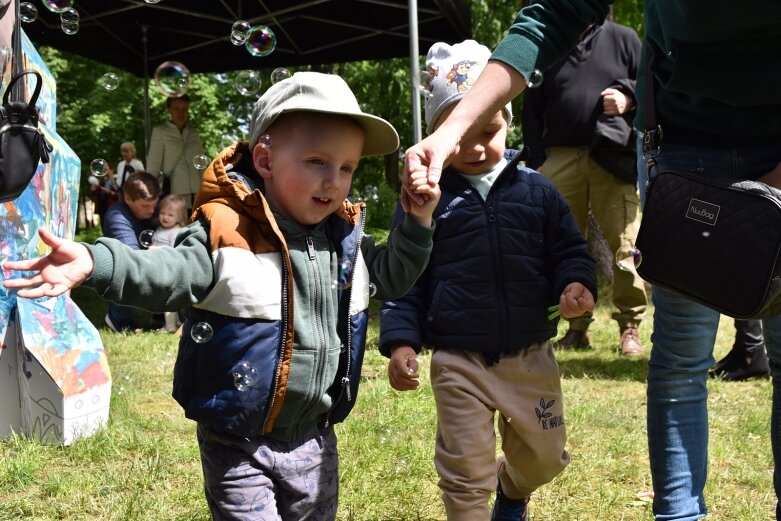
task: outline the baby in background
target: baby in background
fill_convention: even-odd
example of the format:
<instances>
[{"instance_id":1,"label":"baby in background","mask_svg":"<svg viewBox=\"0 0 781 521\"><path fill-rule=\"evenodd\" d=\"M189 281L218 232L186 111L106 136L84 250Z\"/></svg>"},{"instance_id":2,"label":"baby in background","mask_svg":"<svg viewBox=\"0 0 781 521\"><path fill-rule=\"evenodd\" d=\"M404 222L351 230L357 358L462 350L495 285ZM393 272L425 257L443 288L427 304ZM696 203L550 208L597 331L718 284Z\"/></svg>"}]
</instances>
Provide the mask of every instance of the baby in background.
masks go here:
<instances>
[{"instance_id":1,"label":"baby in background","mask_svg":"<svg viewBox=\"0 0 781 521\"><path fill-rule=\"evenodd\" d=\"M186 201L182 196L174 194L169 194L162 199L159 206L158 220L159 224L152 238L151 245L153 247L168 246L173 247L177 236L179 232L187 222L186 211ZM171 333L175 332L181 324L177 312L168 311L164 313L165 325L159 330Z\"/></svg>"}]
</instances>

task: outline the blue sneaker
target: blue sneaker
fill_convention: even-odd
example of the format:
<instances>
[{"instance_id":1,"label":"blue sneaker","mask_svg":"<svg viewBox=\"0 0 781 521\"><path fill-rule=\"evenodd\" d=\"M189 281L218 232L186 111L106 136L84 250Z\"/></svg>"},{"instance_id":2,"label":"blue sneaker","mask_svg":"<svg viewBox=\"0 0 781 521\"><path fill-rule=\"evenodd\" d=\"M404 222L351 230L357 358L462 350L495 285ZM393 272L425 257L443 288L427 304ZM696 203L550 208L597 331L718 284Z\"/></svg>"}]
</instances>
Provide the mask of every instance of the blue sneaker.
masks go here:
<instances>
[{"instance_id":1,"label":"blue sneaker","mask_svg":"<svg viewBox=\"0 0 781 521\"><path fill-rule=\"evenodd\" d=\"M496 493L496 499L492 508L491 521L527 521L527 506L529 498L515 499L511 499L504 495L499 483Z\"/></svg>"}]
</instances>

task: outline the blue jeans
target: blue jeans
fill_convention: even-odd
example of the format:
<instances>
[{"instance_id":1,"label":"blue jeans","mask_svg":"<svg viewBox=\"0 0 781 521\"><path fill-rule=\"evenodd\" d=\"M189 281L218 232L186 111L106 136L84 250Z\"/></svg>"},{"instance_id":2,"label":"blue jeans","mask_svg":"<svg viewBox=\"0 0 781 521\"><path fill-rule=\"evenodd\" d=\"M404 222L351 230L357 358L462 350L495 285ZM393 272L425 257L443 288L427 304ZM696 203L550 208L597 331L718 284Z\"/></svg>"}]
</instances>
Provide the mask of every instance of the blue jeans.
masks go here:
<instances>
[{"instance_id":1,"label":"blue jeans","mask_svg":"<svg viewBox=\"0 0 781 521\"><path fill-rule=\"evenodd\" d=\"M720 316L717 312L669 291L654 286L652 293L654 306L653 345L649 362L647 398L647 423L650 463L655 495L653 509L656 520L692 520L704 518L707 512L703 493L707 472L708 444L707 383L709 368L715 363L712 354ZM748 146L735 149L704 148L664 143L657 161L658 168L684 170L749 179L755 179L775 168L781 161L781 142L772 145ZM781 359L781 316L762 321L773 380L773 398L771 422L771 442L775 461L781 453ZM648 172L647 163L639 156L638 167L641 204L645 204L645 195ZM781 478L778 468L774 474L774 486L777 498L781 493ZM781 509L777 505L776 518L781 520ZM637 149L642 153L642 142ZM652 176L659 172L654 168Z\"/></svg>"}]
</instances>

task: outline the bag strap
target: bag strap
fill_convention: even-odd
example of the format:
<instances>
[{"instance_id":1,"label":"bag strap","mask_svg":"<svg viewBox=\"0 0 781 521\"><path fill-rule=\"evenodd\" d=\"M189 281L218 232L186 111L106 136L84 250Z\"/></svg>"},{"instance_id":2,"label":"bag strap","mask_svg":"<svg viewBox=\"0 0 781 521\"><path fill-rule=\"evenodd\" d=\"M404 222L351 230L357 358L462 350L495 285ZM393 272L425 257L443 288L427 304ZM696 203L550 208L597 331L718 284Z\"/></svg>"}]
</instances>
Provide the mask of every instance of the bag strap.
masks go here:
<instances>
[{"instance_id":1,"label":"bag strap","mask_svg":"<svg viewBox=\"0 0 781 521\"><path fill-rule=\"evenodd\" d=\"M2 104L6 106L9 102L9 97L15 84L26 75L33 74L36 78L36 84L32 95L28 103L28 106L35 106L42 87L42 78L39 72L31 69L27 69L14 76L9 83L3 96Z\"/></svg>"},{"instance_id":2,"label":"bag strap","mask_svg":"<svg viewBox=\"0 0 781 521\"><path fill-rule=\"evenodd\" d=\"M657 123L655 107L655 82L651 69L651 65L654 55L653 48L646 38L645 47L646 52L645 75L645 108L644 112L645 124L643 143L643 156L649 163L659 155L663 137L662 127Z\"/></svg>"}]
</instances>

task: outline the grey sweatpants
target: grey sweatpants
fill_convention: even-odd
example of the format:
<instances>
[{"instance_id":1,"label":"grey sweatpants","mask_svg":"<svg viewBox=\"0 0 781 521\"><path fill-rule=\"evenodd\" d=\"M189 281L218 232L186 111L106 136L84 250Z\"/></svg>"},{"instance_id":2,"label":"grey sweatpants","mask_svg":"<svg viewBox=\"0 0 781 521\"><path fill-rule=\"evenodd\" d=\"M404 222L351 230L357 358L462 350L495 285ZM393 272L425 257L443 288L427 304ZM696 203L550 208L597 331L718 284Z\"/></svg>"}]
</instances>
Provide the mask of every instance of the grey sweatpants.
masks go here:
<instances>
[{"instance_id":1,"label":"grey sweatpants","mask_svg":"<svg viewBox=\"0 0 781 521\"><path fill-rule=\"evenodd\" d=\"M335 519L338 502L338 456L336 436L332 428L324 429L310 439L294 442L282 442L263 437L243 438L216 431L199 424L197 433L204 476L205 493L213 518L218 521L228 520L237 521L330 521Z\"/></svg>"}]
</instances>

